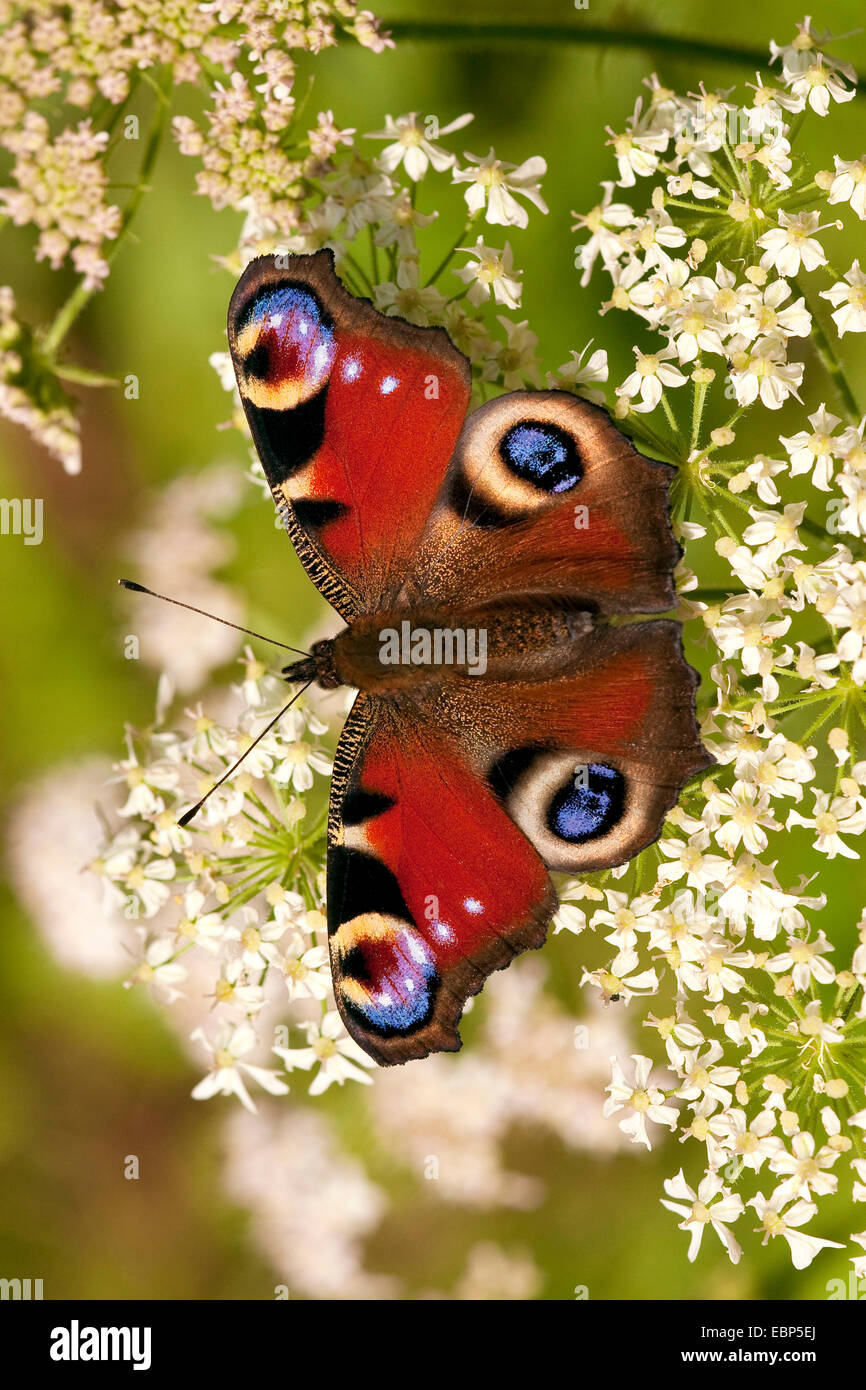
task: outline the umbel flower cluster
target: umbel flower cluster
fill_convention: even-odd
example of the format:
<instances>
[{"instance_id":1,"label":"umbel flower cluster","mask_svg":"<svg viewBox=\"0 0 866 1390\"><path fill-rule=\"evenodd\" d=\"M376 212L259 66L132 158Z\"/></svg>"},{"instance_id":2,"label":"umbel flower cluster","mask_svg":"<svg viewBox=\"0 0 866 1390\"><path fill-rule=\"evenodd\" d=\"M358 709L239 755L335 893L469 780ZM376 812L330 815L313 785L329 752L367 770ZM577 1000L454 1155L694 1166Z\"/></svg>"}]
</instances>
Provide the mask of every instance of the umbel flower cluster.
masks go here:
<instances>
[{"instance_id":1,"label":"umbel flower cluster","mask_svg":"<svg viewBox=\"0 0 866 1390\"><path fill-rule=\"evenodd\" d=\"M326 112L309 132L296 116L295 54L321 52L346 34L377 53L391 44L372 14L350 0L297 0L291 3L239 0L187 5L173 0L42 0L26 6L0 0L0 146L8 154L0 174L0 221L35 230L35 258L55 270L70 264L81 279L48 327L35 333L17 318L13 289L0 288L0 414L25 427L72 473L80 471L81 453L75 401L62 385L68 381L97 387L107 381L65 359L62 350L68 331L93 292L102 287L150 183L178 86L193 83L209 94L201 131L189 118L175 117L172 130L183 151L201 158L198 189L219 207L247 205L282 229L295 225L312 176L329 150L334 128ZM129 190L121 207L115 203L114 189Z\"/></svg>"},{"instance_id":2,"label":"umbel flower cluster","mask_svg":"<svg viewBox=\"0 0 866 1390\"><path fill-rule=\"evenodd\" d=\"M699 715L717 767L687 788L657 844L622 869L562 883L557 932L580 933L607 958L583 983L641 1030L632 1057L615 1059L606 1108L627 1139L648 1147L669 1130L682 1142L682 1169L668 1180L665 1201L690 1237L690 1259L710 1226L736 1262L743 1229L787 1244L798 1269L828 1245L847 1249L857 1273L866 1273L866 1234L826 1227L817 1207L839 1190L866 1201L866 918L852 902L847 936L831 941L821 927L823 870L853 875L866 818L866 583L863 425L844 368L848 336L866 330L863 276L857 262L836 264L845 229L865 220L866 158L845 150L830 169L811 169L796 144L804 120L834 119L854 94L854 74L806 20L744 92L670 92L653 76L624 131L609 136L618 171L595 209L581 216L575 292L602 276L602 313L627 313L635 322L634 365L613 382L605 350L588 345L551 372L521 311L522 276L510 245L533 214L544 212L541 157L517 166L462 150L467 115L443 124L408 113L363 138L322 113L317 171L308 170L300 216L247 192L266 186L266 157L253 152L244 194L219 180L219 139L185 125L180 139L203 162L210 195L248 213L239 249L225 261L233 272L260 251L333 248L342 280L388 313L444 326L472 363L476 399L544 381L604 402L643 452L674 465L673 522L702 574L679 568L687 656L705 671ZM129 793L95 868L140 935L140 957L129 980L167 999L197 999L208 1068L194 1095L233 1092L250 1108L255 1086L281 1095L298 1069L312 1074L311 1092L372 1075L335 1014L327 975L322 878L329 739L323 719L304 701L280 721L186 831L176 822L275 716L285 690L249 652L238 685L218 716L196 704L174 730L161 709L153 729L130 737L119 771ZM803 869L797 882L776 875L784 835L797 845ZM444 258L438 218L454 226ZM225 355L212 360L231 390Z\"/></svg>"}]
</instances>

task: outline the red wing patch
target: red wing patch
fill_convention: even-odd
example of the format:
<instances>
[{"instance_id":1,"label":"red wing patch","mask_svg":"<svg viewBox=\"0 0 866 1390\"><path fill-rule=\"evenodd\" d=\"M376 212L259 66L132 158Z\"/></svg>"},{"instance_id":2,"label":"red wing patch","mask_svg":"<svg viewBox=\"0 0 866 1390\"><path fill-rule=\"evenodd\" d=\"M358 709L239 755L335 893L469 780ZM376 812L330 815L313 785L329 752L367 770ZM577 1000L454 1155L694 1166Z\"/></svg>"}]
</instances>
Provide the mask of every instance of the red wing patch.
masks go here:
<instances>
[{"instance_id":1,"label":"red wing patch","mask_svg":"<svg viewBox=\"0 0 866 1390\"><path fill-rule=\"evenodd\" d=\"M441 329L422 328L382 315L344 290L334 271L330 251L308 256L258 258L247 267L236 288L229 307L228 335L241 398L270 487L301 558L317 585L346 618L379 605L398 592L439 492L465 416L470 390L469 365Z\"/></svg>"}]
</instances>

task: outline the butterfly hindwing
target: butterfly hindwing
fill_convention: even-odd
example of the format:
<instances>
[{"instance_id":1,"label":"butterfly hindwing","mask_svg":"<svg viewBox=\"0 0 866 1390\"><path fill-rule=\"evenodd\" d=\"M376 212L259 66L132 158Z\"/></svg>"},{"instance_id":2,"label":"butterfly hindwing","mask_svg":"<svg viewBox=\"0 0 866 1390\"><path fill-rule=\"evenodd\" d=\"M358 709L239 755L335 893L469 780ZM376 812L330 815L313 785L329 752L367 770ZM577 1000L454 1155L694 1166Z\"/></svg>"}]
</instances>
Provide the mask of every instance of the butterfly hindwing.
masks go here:
<instances>
[{"instance_id":1,"label":"butterfly hindwing","mask_svg":"<svg viewBox=\"0 0 866 1390\"><path fill-rule=\"evenodd\" d=\"M349 1032L369 1054L385 1065L460 1047L457 1024L468 997L480 990L488 974L508 964L519 951L542 945L557 898L542 861L490 789L472 772L458 743L407 709L397 709L360 695L342 736L336 764L345 771L334 783L328 869L328 923L335 997Z\"/></svg>"},{"instance_id":2,"label":"butterfly hindwing","mask_svg":"<svg viewBox=\"0 0 866 1390\"><path fill-rule=\"evenodd\" d=\"M335 995L348 1030L381 1063L399 1062L460 1046L457 1025L467 998L480 990L487 976L522 950L541 945L557 901L547 869L580 874L625 862L656 838L686 779L712 762L701 746L693 714L695 676L682 657L677 624L659 621L592 631L576 645L568 668L554 678L504 682L464 679L430 687L411 703L390 703L360 695L341 739L332 802L328 879L328 913Z\"/></svg>"},{"instance_id":3,"label":"butterfly hindwing","mask_svg":"<svg viewBox=\"0 0 866 1390\"><path fill-rule=\"evenodd\" d=\"M420 328L376 312L370 303L348 294L335 274L329 250L310 255L258 258L246 268L231 298L227 332L241 399L271 490L298 553L319 588L346 619L371 608L399 589L442 484L466 412L470 381L468 364L442 329Z\"/></svg>"},{"instance_id":4,"label":"butterfly hindwing","mask_svg":"<svg viewBox=\"0 0 866 1390\"><path fill-rule=\"evenodd\" d=\"M693 709L697 676L683 658L679 625L670 620L597 627L574 642L566 665L551 679L477 681L469 677L427 694L424 712L433 724L458 736L471 769L493 789L506 812L532 842L548 868L577 875L624 863L659 837L666 812L674 805L687 779L714 763L702 744Z\"/></svg>"}]
</instances>

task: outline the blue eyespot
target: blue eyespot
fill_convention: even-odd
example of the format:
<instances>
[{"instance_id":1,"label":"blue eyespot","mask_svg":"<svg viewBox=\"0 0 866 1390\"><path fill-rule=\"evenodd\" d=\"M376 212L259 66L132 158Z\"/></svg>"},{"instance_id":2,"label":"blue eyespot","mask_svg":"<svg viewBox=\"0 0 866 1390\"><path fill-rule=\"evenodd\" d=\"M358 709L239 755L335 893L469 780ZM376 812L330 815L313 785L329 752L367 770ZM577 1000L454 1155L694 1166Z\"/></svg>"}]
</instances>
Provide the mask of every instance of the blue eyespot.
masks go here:
<instances>
[{"instance_id":1,"label":"blue eyespot","mask_svg":"<svg viewBox=\"0 0 866 1390\"><path fill-rule=\"evenodd\" d=\"M583 473L574 439L556 426L547 422L523 421L511 427L503 436L499 445L501 456L508 467L521 478L549 493L561 493L574 487L582 479Z\"/></svg>"},{"instance_id":2,"label":"blue eyespot","mask_svg":"<svg viewBox=\"0 0 866 1390\"><path fill-rule=\"evenodd\" d=\"M432 953L420 933L408 925L401 929L365 939L361 936L342 960L343 979L341 985L344 1003L384 1033L406 1032L426 1021L431 1012L437 973Z\"/></svg>"},{"instance_id":3,"label":"blue eyespot","mask_svg":"<svg viewBox=\"0 0 866 1390\"><path fill-rule=\"evenodd\" d=\"M254 333L255 337L243 362L247 378L259 379L275 389L286 380L302 383L305 391L312 392L321 388L328 379L336 352L335 335L331 324L314 295L299 286L287 285L263 292L253 303L241 331L241 342Z\"/></svg>"},{"instance_id":4,"label":"blue eyespot","mask_svg":"<svg viewBox=\"0 0 866 1390\"><path fill-rule=\"evenodd\" d=\"M581 844L607 833L622 817L625 806L626 780L618 770L602 764L590 764L576 770L573 779L555 795L548 812L548 826L555 835L570 843Z\"/></svg>"}]
</instances>

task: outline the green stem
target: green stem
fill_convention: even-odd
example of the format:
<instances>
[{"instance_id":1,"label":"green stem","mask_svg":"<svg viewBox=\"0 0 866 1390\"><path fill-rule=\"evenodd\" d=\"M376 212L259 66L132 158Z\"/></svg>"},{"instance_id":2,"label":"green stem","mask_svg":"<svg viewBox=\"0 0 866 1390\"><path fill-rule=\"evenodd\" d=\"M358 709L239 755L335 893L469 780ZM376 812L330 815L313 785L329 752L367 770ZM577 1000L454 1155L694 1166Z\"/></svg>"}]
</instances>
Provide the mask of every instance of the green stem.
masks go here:
<instances>
[{"instance_id":1,"label":"green stem","mask_svg":"<svg viewBox=\"0 0 866 1390\"><path fill-rule=\"evenodd\" d=\"M425 283L425 288L434 284L449 264L458 249L469 233L472 224L470 220L461 231L454 243L440 263L434 272Z\"/></svg>"},{"instance_id":2,"label":"green stem","mask_svg":"<svg viewBox=\"0 0 866 1390\"><path fill-rule=\"evenodd\" d=\"M120 228L118 234L106 255L106 260L111 264L121 247L145 195L149 190L149 181L155 166L167 124L170 107L167 84L161 88L154 121L145 150L136 186L124 210ZM59 311L43 339L42 346L47 356L54 356L75 321L95 292L94 288L87 288L83 279L76 287Z\"/></svg>"},{"instance_id":3,"label":"green stem","mask_svg":"<svg viewBox=\"0 0 866 1390\"><path fill-rule=\"evenodd\" d=\"M118 379L105 375L71 363L64 363L55 367L55 374L59 379L90 387L118 386Z\"/></svg>"},{"instance_id":4,"label":"green stem","mask_svg":"<svg viewBox=\"0 0 866 1390\"><path fill-rule=\"evenodd\" d=\"M378 249L376 245L374 228L372 224L369 225L369 237L371 258L372 276L373 283L380 284Z\"/></svg>"},{"instance_id":5,"label":"green stem","mask_svg":"<svg viewBox=\"0 0 866 1390\"><path fill-rule=\"evenodd\" d=\"M691 441L691 451L697 450L700 434L700 430L706 396L708 389L708 383L701 382L695 384L693 402Z\"/></svg>"},{"instance_id":6,"label":"green stem","mask_svg":"<svg viewBox=\"0 0 866 1390\"><path fill-rule=\"evenodd\" d=\"M761 69L767 66L767 52L670 33L655 33L622 27L616 30L581 22L573 24L527 24L385 19L383 25L399 43L404 41L478 44L488 42L522 43L547 42L559 45L572 44L582 47L599 46L610 48L635 49L661 53L685 60L700 59ZM860 81L856 90L866 92L866 83Z\"/></svg>"},{"instance_id":7,"label":"green stem","mask_svg":"<svg viewBox=\"0 0 866 1390\"><path fill-rule=\"evenodd\" d=\"M374 287L367 273L354 257L347 251L343 251L343 262L349 264L371 295L374 291Z\"/></svg>"},{"instance_id":8,"label":"green stem","mask_svg":"<svg viewBox=\"0 0 866 1390\"><path fill-rule=\"evenodd\" d=\"M661 397L661 402L662 408L676 444L682 446L683 442L680 428L669 402L665 391L663 389Z\"/></svg>"}]
</instances>

